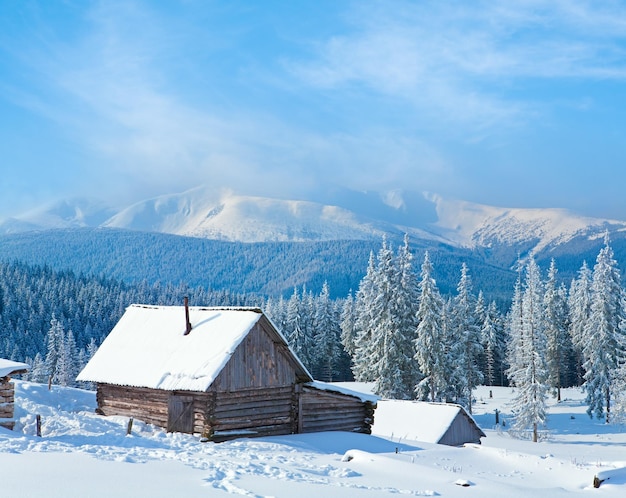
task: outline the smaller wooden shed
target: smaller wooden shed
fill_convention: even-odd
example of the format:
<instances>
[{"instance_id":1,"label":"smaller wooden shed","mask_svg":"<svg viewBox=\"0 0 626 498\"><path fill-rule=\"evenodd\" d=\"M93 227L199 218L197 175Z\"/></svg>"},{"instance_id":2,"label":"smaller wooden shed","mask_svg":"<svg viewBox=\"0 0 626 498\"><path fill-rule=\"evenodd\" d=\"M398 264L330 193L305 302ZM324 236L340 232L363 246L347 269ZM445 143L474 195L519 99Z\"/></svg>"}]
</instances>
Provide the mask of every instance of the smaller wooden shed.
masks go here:
<instances>
[{"instance_id":1,"label":"smaller wooden shed","mask_svg":"<svg viewBox=\"0 0 626 498\"><path fill-rule=\"evenodd\" d=\"M481 444L481 438L486 436L474 420L461 405L447 403L434 403L414 401L382 400L378 402L375 424L372 429L373 434L388 437L392 436L418 441L456 446L460 446L467 443Z\"/></svg>"},{"instance_id":2,"label":"smaller wooden shed","mask_svg":"<svg viewBox=\"0 0 626 498\"><path fill-rule=\"evenodd\" d=\"M77 378L97 385L98 410L100 414L129 416L163 427L172 432L197 433L216 441L239 436L258 436L334 430L370 432L376 398L317 383L290 348L282 335L258 308L209 308L199 307L131 305Z\"/></svg>"},{"instance_id":3,"label":"smaller wooden shed","mask_svg":"<svg viewBox=\"0 0 626 498\"><path fill-rule=\"evenodd\" d=\"M4 359L0 359L0 426L13 430L14 424L14 384L11 380L11 376L25 373L31 368L27 364Z\"/></svg>"}]
</instances>

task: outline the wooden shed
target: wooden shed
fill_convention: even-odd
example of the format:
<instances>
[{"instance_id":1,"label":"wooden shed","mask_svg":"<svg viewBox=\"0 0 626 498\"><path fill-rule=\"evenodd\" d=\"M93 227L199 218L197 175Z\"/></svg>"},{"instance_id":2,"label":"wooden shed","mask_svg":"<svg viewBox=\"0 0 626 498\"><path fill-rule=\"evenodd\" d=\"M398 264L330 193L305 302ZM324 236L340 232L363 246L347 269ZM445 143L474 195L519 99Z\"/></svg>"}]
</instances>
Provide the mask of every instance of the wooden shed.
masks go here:
<instances>
[{"instance_id":1,"label":"wooden shed","mask_svg":"<svg viewBox=\"0 0 626 498\"><path fill-rule=\"evenodd\" d=\"M98 410L101 414L128 416L163 427L172 432L196 433L215 441L241 436L257 436L335 430L370 433L376 399L316 382L289 347L284 337L258 308L212 308L198 307L131 305L78 377L79 381L96 383Z\"/></svg>"},{"instance_id":2,"label":"wooden shed","mask_svg":"<svg viewBox=\"0 0 626 498\"><path fill-rule=\"evenodd\" d=\"M461 405L446 403L434 403L414 401L382 400L378 402L376 421L372 429L373 434L388 437L393 436L412 440L456 446L468 443L481 444L481 437L487 437L473 419Z\"/></svg>"},{"instance_id":3,"label":"wooden shed","mask_svg":"<svg viewBox=\"0 0 626 498\"><path fill-rule=\"evenodd\" d=\"M11 380L11 376L25 373L31 368L27 364L4 359L0 359L0 426L13 430L14 424L14 384Z\"/></svg>"}]
</instances>

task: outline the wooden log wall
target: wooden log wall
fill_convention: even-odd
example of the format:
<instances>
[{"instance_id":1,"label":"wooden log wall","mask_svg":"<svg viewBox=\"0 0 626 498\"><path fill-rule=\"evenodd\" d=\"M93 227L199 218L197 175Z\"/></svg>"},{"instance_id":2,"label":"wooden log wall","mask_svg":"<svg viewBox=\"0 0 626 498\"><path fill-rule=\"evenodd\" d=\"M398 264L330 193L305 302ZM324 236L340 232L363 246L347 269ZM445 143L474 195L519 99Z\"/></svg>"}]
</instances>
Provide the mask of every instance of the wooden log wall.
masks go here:
<instances>
[{"instance_id":1,"label":"wooden log wall","mask_svg":"<svg viewBox=\"0 0 626 498\"><path fill-rule=\"evenodd\" d=\"M5 378L0 379L0 426L13 430L14 422L13 418L14 414L14 384Z\"/></svg>"},{"instance_id":2,"label":"wooden log wall","mask_svg":"<svg viewBox=\"0 0 626 498\"><path fill-rule=\"evenodd\" d=\"M297 432L297 400L293 384L277 387L245 389L232 392L215 392L215 404L210 416L208 426L211 439L217 441L221 441L244 435L251 436L284 435Z\"/></svg>"},{"instance_id":3,"label":"wooden log wall","mask_svg":"<svg viewBox=\"0 0 626 498\"><path fill-rule=\"evenodd\" d=\"M340 431L349 431L370 434L374 418L374 407L371 402L364 402L357 398L333 392L320 390L307 386L303 386L299 407L299 432Z\"/></svg>"},{"instance_id":4,"label":"wooden log wall","mask_svg":"<svg viewBox=\"0 0 626 498\"><path fill-rule=\"evenodd\" d=\"M98 384L97 389L98 411L104 415L115 415L129 417L165 428L168 426L168 401L171 394L183 394L193 397L193 432L214 440L225 440L244 435L253 436L282 435L297 432L297 399L293 385L277 387L245 389L232 392L217 391L201 392L176 392L103 384Z\"/></svg>"},{"instance_id":5,"label":"wooden log wall","mask_svg":"<svg viewBox=\"0 0 626 498\"><path fill-rule=\"evenodd\" d=\"M98 412L104 415L115 415L129 417L164 428L168 426L168 401L172 392L161 390L104 384L97 384L97 394ZM193 397L193 432L201 434L205 431L207 412L211 405L213 394L198 392L183 392Z\"/></svg>"}]
</instances>

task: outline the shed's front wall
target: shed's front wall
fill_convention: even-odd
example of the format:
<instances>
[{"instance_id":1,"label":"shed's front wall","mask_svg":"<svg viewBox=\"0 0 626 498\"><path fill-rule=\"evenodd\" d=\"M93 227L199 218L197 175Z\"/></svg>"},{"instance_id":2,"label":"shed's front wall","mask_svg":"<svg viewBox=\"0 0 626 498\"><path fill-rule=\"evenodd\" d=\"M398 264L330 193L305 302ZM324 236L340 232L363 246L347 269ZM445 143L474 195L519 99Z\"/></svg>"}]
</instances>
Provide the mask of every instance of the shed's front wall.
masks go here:
<instances>
[{"instance_id":1,"label":"shed's front wall","mask_svg":"<svg viewBox=\"0 0 626 498\"><path fill-rule=\"evenodd\" d=\"M451 446L458 446L469 443L481 444L480 435L476 427L475 428L465 416L459 411L449 428L438 442L439 444L443 444Z\"/></svg>"},{"instance_id":2,"label":"shed's front wall","mask_svg":"<svg viewBox=\"0 0 626 498\"><path fill-rule=\"evenodd\" d=\"M374 407L372 403L362 401L354 397L333 392L316 389L304 386L299 397L299 409L298 432L343 431L366 433L371 433L371 427L374 417Z\"/></svg>"}]
</instances>

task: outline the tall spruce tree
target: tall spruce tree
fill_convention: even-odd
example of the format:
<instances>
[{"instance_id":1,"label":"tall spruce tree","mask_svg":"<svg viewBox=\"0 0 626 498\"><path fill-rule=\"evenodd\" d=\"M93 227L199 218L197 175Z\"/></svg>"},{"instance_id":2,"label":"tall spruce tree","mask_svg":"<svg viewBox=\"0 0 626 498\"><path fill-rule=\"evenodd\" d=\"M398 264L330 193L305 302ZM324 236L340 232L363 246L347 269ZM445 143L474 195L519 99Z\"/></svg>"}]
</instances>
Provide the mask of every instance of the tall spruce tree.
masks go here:
<instances>
[{"instance_id":1,"label":"tall spruce tree","mask_svg":"<svg viewBox=\"0 0 626 498\"><path fill-rule=\"evenodd\" d=\"M562 287L558 285L556 263L553 257L548 272L548 277L545 284L544 299L544 312L545 330L547 339L546 354L546 359L548 371L548 381L558 401L561 401L561 388L567 384L569 365L569 361L571 357L572 345L568 330L568 313L565 294Z\"/></svg>"},{"instance_id":2,"label":"tall spruce tree","mask_svg":"<svg viewBox=\"0 0 626 498\"><path fill-rule=\"evenodd\" d=\"M526 275L521 302L514 302L514 313L519 314L512 323L510 348L509 352L510 364L508 372L509 379L517 387L517 392L513 402L514 428L520 435L530 429L532 433L532 440L537 443L539 426L546 423L546 402L548 387L548 376L546 362L546 344L545 327L543 319L543 287L539 269L532 255L526 266Z\"/></svg>"},{"instance_id":3,"label":"tall spruce tree","mask_svg":"<svg viewBox=\"0 0 626 498\"><path fill-rule=\"evenodd\" d=\"M378 253L375 277L375 295L372 303L373 319L371 325L371 335L370 356L374 377L374 392L386 398L395 398L402 397L402 347L399 341L396 299L396 292L397 274L395 270L395 259L393 251L384 238L383 243Z\"/></svg>"},{"instance_id":4,"label":"tall spruce tree","mask_svg":"<svg viewBox=\"0 0 626 498\"><path fill-rule=\"evenodd\" d=\"M574 351L574 355L576 378L577 385L581 385L584 381L584 370L583 366L585 359L583 353L587 339L587 332L589 328L589 320L591 313L592 289L591 291L593 276L585 260L578 272L577 278L572 281L568 298L569 320L569 329Z\"/></svg>"},{"instance_id":5,"label":"tall spruce tree","mask_svg":"<svg viewBox=\"0 0 626 498\"><path fill-rule=\"evenodd\" d=\"M416 351L415 356L421 373L424 377L416 386L416 393L419 398L434 401L441 399L444 395L448 386L447 374L448 368L445 351L445 326L443 320L443 301L433 277L433 269L428 252L426 252L421 267L421 277L419 285L420 295L417 317L418 323L415 344Z\"/></svg>"},{"instance_id":6,"label":"tall spruce tree","mask_svg":"<svg viewBox=\"0 0 626 498\"><path fill-rule=\"evenodd\" d=\"M467 265L463 263L461 269L461 276L457 288L457 294L453 301L451 323L451 344L450 359L453 372L453 382L456 387L457 394L457 401L466 406L472 415L472 392L475 387L483 382L483 376L479 364L479 359L484 352L481 342L480 328L476 313L476 299L472 292L472 285Z\"/></svg>"},{"instance_id":7,"label":"tall spruce tree","mask_svg":"<svg viewBox=\"0 0 626 498\"><path fill-rule=\"evenodd\" d=\"M302 298L295 287L294 291L287 304L286 317L286 337L290 346L294 352L306 367L310 370L313 366L313 339L306 327L307 323L305 316L306 311L302 299L306 290L303 289L303 294Z\"/></svg>"},{"instance_id":8,"label":"tall spruce tree","mask_svg":"<svg viewBox=\"0 0 626 498\"><path fill-rule=\"evenodd\" d=\"M485 353L485 379L489 385L503 385L503 366L502 366L505 348L505 344L502 325L495 301L491 301L484 314L484 318L481 330L481 334L482 342Z\"/></svg>"},{"instance_id":9,"label":"tall spruce tree","mask_svg":"<svg viewBox=\"0 0 626 498\"><path fill-rule=\"evenodd\" d=\"M614 385L613 378L623 360L624 352L624 334L621 328L621 323L624 319L623 292L620 283L620 273L610 245L607 232L605 236L605 244L598 254L593 272L591 306L583 353L585 360L584 389L587 394L588 414L600 418L605 417L606 424L610 422L611 406Z\"/></svg>"},{"instance_id":10,"label":"tall spruce tree","mask_svg":"<svg viewBox=\"0 0 626 498\"><path fill-rule=\"evenodd\" d=\"M324 282L321 292L316 301L314 321L315 333L314 339L315 369L319 375L315 377L321 380L330 382L334 380L336 376L341 352L340 333L340 328L334 305L330 298L330 291L327 282Z\"/></svg>"},{"instance_id":11,"label":"tall spruce tree","mask_svg":"<svg viewBox=\"0 0 626 498\"><path fill-rule=\"evenodd\" d=\"M373 252L371 252L366 273L362 280L360 281L356 296L355 305L355 345L354 354L352 359L353 365L353 374L356 381L361 382L370 382L376 380L376 375L373 369L372 346L372 331L374 320L372 304L374 300L377 291L376 286L376 276L375 257Z\"/></svg>"}]
</instances>

